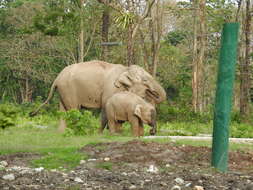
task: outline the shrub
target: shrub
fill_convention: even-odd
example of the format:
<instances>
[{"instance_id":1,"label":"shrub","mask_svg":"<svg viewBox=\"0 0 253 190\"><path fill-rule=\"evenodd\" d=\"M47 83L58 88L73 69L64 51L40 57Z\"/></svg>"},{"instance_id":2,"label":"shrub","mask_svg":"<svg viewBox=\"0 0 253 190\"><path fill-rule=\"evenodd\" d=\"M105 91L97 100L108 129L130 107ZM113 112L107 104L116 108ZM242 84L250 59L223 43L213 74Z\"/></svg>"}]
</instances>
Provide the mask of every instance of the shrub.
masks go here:
<instances>
[{"instance_id":1,"label":"shrub","mask_svg":"<svg viewBox=\"0 0 253 190\"><path fill-rule=\"evenodd\" d=\"M4 129L8 127L14 126L15 124L15 120L17 115L19 111L17 107L11 104L1 104L0 107L0 128Z\"/></svg>"},{"instance_id":2,"label":"shrub","mask_svg":"<svg viewBox=\"0 0 253 190\"><path fill-rule=\"evenodd\" d=\"M170 122L174 121L179 122L190 122L209 123L212 119L212 115L210 112L200 113L202 114L193 112L190 108L186 107L180 107L176 105L171 105L167 102L164 102L157 107L157 119L163 122Z\"/></svg>"},{"instance_id":3,"label":"shrub","mask_svg":"<svg viewBox=\"0 0 253 190\"><path fill-rule=\"evenodd\" d=\"M92 114L92 112L85 110L86 111L73 110L69 110L71 111L63 112L62 113L62 114L67 123L68 128L67 129L65 133L65 136L80 135L88 135L93 134L96 132L97 132L99 125L98 121Z\"/></svg>"}]
</instances>

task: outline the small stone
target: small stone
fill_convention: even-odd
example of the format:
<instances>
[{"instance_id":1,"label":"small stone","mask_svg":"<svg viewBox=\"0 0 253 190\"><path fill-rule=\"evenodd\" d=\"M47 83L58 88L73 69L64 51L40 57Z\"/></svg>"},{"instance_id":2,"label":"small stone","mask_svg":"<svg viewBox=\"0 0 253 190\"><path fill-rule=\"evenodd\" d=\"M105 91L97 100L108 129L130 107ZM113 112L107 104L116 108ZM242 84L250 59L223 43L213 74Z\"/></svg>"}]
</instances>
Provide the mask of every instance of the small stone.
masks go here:
<instances>
[{"instance_id":1,"label":"small stone","mask_svg":"<svg viewBox=\"0 0 253 190\"><path fill-rule=\"evenodd\" d=\"M170 164L166 164L165 167L168 168L172 166Z\"/></svg>"},{"instance_id":2,"label":"small stone","mask_svg":"<svg viewBox=\"0 0 253 190\"><path fill-rule=\"evenodd\" d=\"M5 161L1 161L0 164L0 166L7 167L8 165L9 164Z\"/></svg>"},{"instance_id":3,"label":"small stone","mask_svg":"<svg viewBox=\"0 0 253 190\"><path fill-rule=\"evenodd\" d=\"M132 185L128 188L131 189L135 189L138 188L134 185Z\"/></svg>"},{"instance_id":4,"label":"small stone","mask_svg":"<svg viewBox=\"0 0 253 190\"><path fill-rule=\"evenodd\" d=\"M14 167L10 168L11 170L16 171L21 171L23 169L21 167L17 166L12 166Z\"/></svg>"},{"instance_id":5,"label":"small stone","mask_svg":"<svg viewBox=\"0 0 253 190\"><path fill-rule=\"evenodd\" d=\"M181 187L177 185L176 185L172 187L171 190L181 190Z\"/></svg>"},{"instance_id":6,"label":"small stone","mask_svg":"<svg viewBox=\"0 0 253 190\"><path fill-rule=\"evenodd\" d=\"M184 180L181 178L177 178L176 177L175 182L179 184L184 184Z\"/></svg>"},{"instance_id":7,"label":"small stone","mask_svg":"<svg viewBox=\"0 0 253 190\"><path fill-rule=\"evenodd\" d=\"M25 175L23 174L32 173L32 171L28 169L24 169L20 171L20 174Z\"/></svg>"},{"instance_id":8,"label":"small stone","mask_svg":"<svg viewBox=\"0 0 253 190\"><path fill-rule=\"evenodd\" d=\"M253 184L250 184L246 186L245 190L253 190Z\"/></svg>"},{"instance_id":9,"label":"small stone","mask_svg":"<svg viewBox=\"0 0 253 190\"><path fill-rule=\"evenodd\" d=\"M184 186L186 187L190 187L192 184L193 183L188 183Z\"/></svg>"},{"instance_id":10,"label":"small stone","mask_svg":"<svg viewBox=\"0 0 253 190\"><path fill-rule=\"evenodd\" d=\"M79 183L83 183L83 180L81 178L77 177L74 179L74 181Z\"/></svg>"},{"instance_id":11,"label":"small stone","mask_svg":"<svg viewBox=\"0 0 253 190\"><path fill-rule=\"evenodd\" d=\"M56 171L58 170L54 169L49 170L52 172L58 172Z\"/></svg>"},{"instance_id":12,"label":"small stone","mask_svg":"<svg viewBox=\"0 0 253 190\"><path fill-rule=\"evenodd\" d=\"M91 161L96 161L98 159L88 159L89 163Z\"/></svg>"},{"instance_id":13,"label":"small stone","mask_svg":"<svg viewBox=\"0 0 253 190\"><path fill-rule=\"evenodd\" d=\"M9 180L10 181L15 180L15 178L14 174L7 174L9 175L4 175L2 178L5 180Z\"/></svg>"},{"instance_id":14,"label":"small stone","mask_svg":"<svg viewBox=\"0 0 253 190\"><path fill-rule=\"evenodd\" d=\"M80 164L85 164L87 162L84 160L80 160Z\"/></svg>"},{"instance_id":15,"label":"small stone","mask_svg":"<svg viewBox=\"0 0 253 190\"><path fill-rule=\"evenodd\" d=\"M168 185L164 182L160 182L160 185L162 186L166 186Z\"/></svg>"},{"instance_id":16,"label":"small stone","mask_svg":"<svg viewBox=\"0 0 253 190\"><path fill-rule=\"evenodd\" d=\"M129 175L125 172L123 172L122 175L126 176Z\"/></svg>"},{"instance_id":17,"label":"small stone","mask_svg":"<svg viewBox=\"0 0 253 190\"><path fill-rule=\"evenodd\" d=\"M40 172L44 170L44 168L42 167L38 167L40 168L35 168L34 171L36 172Z\"/></svg>"},{"instance_id":18,"label":"small stone","mask_svg":"<svg viewBox=\"0 0 253 190\"><path fill-rule=\"evenodd\" d=\"M192 189L197 190L203 190L205 189L201 186L194 186L194 188Z\"/></svg>"},{"instance_id":19,"label":"small stone","mask_svg":"<svg viewBox=\"0 0 253 190\"><path fill-rule=\"evenodd\" d=\"M105 161L110 161L110 158L109 157L105 157L104 160Z\"/></svg>"},{"instance_id":20,"label":"small stone","mask_svg":"<svg viewBox=\"0 0 253 190\"><path fill-rule=\"evenodd\" d=\"M71 180L67 179L64 179L64 182L69 182Z\"/></svg>"},{"instance_id":21,"label":"small stone","mask_svg":"<svg viewBox=\"0 0 253 190\"><path fill-rule=\"evenodd\" d=\"M154 173L158 173L158 168L156 166L152 165L151 164L147 170L147 172Z\"/></svg>"}]
</instances>

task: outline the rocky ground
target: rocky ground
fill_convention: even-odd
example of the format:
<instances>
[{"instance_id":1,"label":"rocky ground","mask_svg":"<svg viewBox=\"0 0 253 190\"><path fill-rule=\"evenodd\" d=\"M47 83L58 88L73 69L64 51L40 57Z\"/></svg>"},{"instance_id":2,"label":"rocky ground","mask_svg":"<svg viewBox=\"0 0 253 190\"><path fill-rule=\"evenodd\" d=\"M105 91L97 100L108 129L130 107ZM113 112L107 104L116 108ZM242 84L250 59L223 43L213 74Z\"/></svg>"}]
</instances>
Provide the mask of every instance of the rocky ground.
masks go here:
<instances>
[{"instance_id":1,"label":"rocky ground","mask_svg":"<svg viewBox=\"0 0 253 190\"><path fill-rule=\"evenodd\" d=\"M253 190L253 151L235 152L230 152L229 168L229 172L225 174L216 171L210 167L210 156L211 152L210 148L204 147L182 146L177 146L173 143L167 143L145 142L136 140L125 143L104 143L84 146L80 151L88 154L90 159L80 161L79 165L71 171L57 170L46 170L43 168L30 168L28 163L32 159L38 158L40 155L28 153L20 153L9 155L0 156L0 190L12 190L16 189L29 190L39 189L42 190L76 190L80 189L93 190L127 190L131 189L142 190L204 190Z\"/></svg>"}]
</instances>

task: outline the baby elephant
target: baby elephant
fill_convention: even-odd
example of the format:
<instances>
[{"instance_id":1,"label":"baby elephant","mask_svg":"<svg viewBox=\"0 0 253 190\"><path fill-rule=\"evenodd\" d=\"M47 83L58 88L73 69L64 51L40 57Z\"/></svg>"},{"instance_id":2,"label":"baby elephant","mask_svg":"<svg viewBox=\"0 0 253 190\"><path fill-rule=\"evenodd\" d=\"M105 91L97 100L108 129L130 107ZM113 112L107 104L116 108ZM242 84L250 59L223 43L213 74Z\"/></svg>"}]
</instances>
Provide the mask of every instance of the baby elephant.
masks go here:
<instances>
[{"instance_id":1,"label":"baby elephant","mask_svg":"<svg viewBox=\"0 0 253 190\"><path fill-rule=\"evenodd\" d=\"M125 91L121 92L115 94L107 100L104 111L102 114L102 131L106 126L107 123L109 126L110 133L121 132L122 125L125 121L129 121L132 127L133 135L136 136L144 136L144 131L143 124L147 124L151 126L150 134L153 135L156 133L156 111L154 106L147 102L136 94L129 92Z\"/></svg>"}]
</instances>

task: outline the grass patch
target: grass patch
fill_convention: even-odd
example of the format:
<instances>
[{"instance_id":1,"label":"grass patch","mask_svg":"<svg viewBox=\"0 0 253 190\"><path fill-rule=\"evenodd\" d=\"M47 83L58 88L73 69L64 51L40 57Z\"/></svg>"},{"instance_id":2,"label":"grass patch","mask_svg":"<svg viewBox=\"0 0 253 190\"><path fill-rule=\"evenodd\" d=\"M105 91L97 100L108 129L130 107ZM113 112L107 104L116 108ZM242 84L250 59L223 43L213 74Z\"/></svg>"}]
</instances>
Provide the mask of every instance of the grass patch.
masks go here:
<instances>
[{"instance_id":1,"label":"grass patch","mask_svg":"<svg viewBox=\"0 0 253 190\"><path fill-rule=\"evenodd\" d=\"M80 160L88 158L85 154L78 152L79 149L88 144L94 144L106 142L124 142L136 139L132 137L131 128L129 124L127 123L123 125L123 135L110 135L108 129L105 130L103 135L98 135L97 132L83 136L77 136L73 135L67 136L57 132L58 118L49 114L41 114L32 118L20 114L15 119L15 126L12 126L5 129L0 129L0 154L8 154L20 152L27 152L38 153L42 155L40 159L33 160L30 164L34 167L42 167L50 169L62 167L70 169L79 164ZM196 135L201 133L210 134L212 133L212 123L207 124L199 123L175 122L173 123L159 123L159 131L157 135L167 136L165 135ZM236 123L231 125L231 135L234 137L253 137L253 128L246 124L240 124ZM211 147L211 142L205 141L177 140L176 145L181 146L181 145L204 146ZM246 144L230 143L230 150L244 150L253 149L253 147ZM153 141L160 143L167 143L172 140L165 138L149 139L137 138L146 142ZM109 162L105 162L98 166L98 167L109 170L114 166ZM149 135L150 126L145 126L145 135ZM99 146L98 149L103 150L104 146Z\"/></svg>"},{"instance_id":2,"label":"grass patch","mask_svg":"<svg viewBox=\"0 0 253 190\"><path fill-rule=\"evenodd\" d=\"M89 157L86 155L78 152L77 148L53 148L55 149L51 149L44 152L44 156L42 158L38 159L32 161L32 166L37 167L43 167L47 169L59 169L64 168L69 169L73 168L79 164L80 160L85 160Z\"/></svg>"},{"instance_id":3,"label":"grass patch","mask_svg":"<svg viewBox=\"0 0 253 190\"><path fill-rule=\"evenodd\" d=\"M114 163L108 162L101 162L97 164L96 163L96 168L99 168L107 170L112 170L113 164Z\"/></svg>"}]
</instances>

